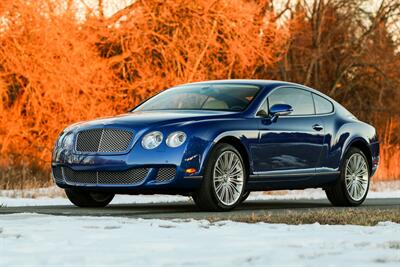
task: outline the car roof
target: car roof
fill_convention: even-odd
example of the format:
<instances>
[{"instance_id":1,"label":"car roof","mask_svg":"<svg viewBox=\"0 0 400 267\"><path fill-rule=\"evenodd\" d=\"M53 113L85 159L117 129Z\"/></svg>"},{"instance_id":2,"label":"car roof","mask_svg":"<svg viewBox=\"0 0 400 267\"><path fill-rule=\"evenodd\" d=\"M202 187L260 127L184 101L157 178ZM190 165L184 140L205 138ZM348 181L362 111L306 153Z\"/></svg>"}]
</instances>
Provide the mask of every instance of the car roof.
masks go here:
<instances>
[{"instance_id":1,"label":"car roof","mask_svg":"<svg viewBox=\"0 0 400 267\"><path fill-rule=\"evenodd\" d=\"M281 81L271 80L251 79L226 79L224 80L212 80L196 82L185 84L183 85L197 85L202 84L206 85L211 84L247 84L263 86L281 84L290 84L292 83Z\"/></svg>"},{"instance_id":2,"label":"car roof","mask_svg":"<svg viewBox=\"0 0 400 267\"><path fill-rule=\"evenodd\" d=\"M332 102L337 103L336 101L323 93L317 90L304 85L299 84L290 82L275 80L250 79L226 79L224 80L213 80L197 82L179 85L179 86L196 85L201 85L224 84L233 84L254 85L261 86L263 90L271 91L272 90L279 87L289 86L307 90L330 100Z\"/></svg>"}]
</instances>

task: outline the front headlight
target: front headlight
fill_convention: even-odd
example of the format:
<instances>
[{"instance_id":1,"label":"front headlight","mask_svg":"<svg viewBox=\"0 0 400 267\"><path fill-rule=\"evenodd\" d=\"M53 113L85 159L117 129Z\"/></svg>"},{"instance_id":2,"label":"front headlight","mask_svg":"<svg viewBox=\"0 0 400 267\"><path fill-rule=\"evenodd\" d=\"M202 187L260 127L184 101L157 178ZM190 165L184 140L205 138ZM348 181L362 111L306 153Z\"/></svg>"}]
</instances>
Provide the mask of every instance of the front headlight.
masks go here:
<instances>
[{"instance_id":1,"label":"front headlight","mask_svg":"<svg viewBox=\"0 0 400 267\"><path fill-rule=\"evenodd\" d=\"M62 141L64 133L63 131L58 137L56 141L56 143L55 147L56 147L60 148L62 145Z\"/></svg>"},{"instance_id":2,"label":"front headlight","mask_svg":"<svg viewBox=\"0 0 400 267\"><path fill-rule=\"evenodd\" d=\"M62 142L63 144L63 148L68 149L69 149L73 148L74 142L73 144L74 139L74 135L71 133L69 133L65 135Z\"/></svg>"},{"instance_id":3,"label":"front headlight","mask_svg":"<svg viewBox=\"0 0 400 267\"><path fill-rule=\"evenodd\" d=\"M184 143L186 139L186 135L185 133L180 131L176 131L176 132L171 133L166 140L166 144L170 147L173 148L178 147Z\"/></svg>"},{"instance_id":4,"label":"front headlight","mask_svg":"<svg viewBox=\"0 0 400 267\"><path fill-rule=\"evenodd\" d=\"M143 148L148 149L153 149L159 146L161 143L163 139L163 135L161 132L157 131L153 131L145 135L142 140L142 144Z\"/></svg>"}]
</instances>

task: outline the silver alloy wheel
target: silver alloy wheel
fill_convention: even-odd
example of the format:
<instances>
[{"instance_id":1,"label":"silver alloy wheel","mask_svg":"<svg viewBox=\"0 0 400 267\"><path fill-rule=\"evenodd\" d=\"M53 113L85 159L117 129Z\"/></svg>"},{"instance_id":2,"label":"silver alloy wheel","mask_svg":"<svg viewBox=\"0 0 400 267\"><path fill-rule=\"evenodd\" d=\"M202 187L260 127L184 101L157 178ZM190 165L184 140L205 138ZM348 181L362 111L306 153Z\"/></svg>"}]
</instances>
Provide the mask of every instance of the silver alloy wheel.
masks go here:
<instances>
[{"instance_id":1,"label":"silver alloy wheel","mask_svg":"<svg viewBox=\"0 0 400 267\"><path fill-rule=\"evenodd\" d=\"M225 205L229 206L235 204L239 199L241 195L243 187L244 179L244 172L242 163L238 155L231 151L224 151L218 158L214 166L213 176L214 188L216 194L219 200Z\"/></svg>"},{"instance_id":2,"label":"silver alloy wheel","mask_svg":"<svg viewBox=\"0 0 400 267\"><path fill-rule=\"evenodd\" d=\"M349 195L354 201L358 201L362 199L365 195L367 191L368 187L369 178L368 165L364 157L360 153L355 153L349 158L346 164L345 177L345 183L347 191Z\"/></svg>"}]
</instances>

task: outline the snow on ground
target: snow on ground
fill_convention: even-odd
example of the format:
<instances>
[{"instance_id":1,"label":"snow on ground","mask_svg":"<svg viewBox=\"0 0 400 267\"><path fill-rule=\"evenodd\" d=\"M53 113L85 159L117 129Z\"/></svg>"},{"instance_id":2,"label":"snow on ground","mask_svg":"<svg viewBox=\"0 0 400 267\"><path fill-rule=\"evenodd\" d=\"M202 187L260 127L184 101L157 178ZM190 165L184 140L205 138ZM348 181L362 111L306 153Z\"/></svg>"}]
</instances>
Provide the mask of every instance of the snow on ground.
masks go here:
<instances>
[{"instance_id":1,"label":"snow on ground","mask_svg":"<svg viewBox=\"0 0 400 267\"><path fill-rule=\"evenodd\" d=\"M188 201L191 199L189 197L170 195L137 195L133 196L127 195L116 195L111 204L123 204L146 203L164 203L175 202ZM2 197L0 195L0 205L8 207L23 206L31 206L54 205L72 205L68 199L64 197L59 197L51 198L47 197L29 198L24 198Z\"/></svg>"},{"instance_id":2,"label":"snow on ground","mask_svg":"<svg viewBox=\"0 0 400 267\"><path fill-rule=\"evenodd\" d=\"M0 215L0 266L143 266L226 266L230 265L239 266L343 266L343 262L347 266L400 266L400 224L385 222L372 227L344 225L335 226L314 224L310 225L293 225L260 223L250 224L227 221L211 223L207 221L185 220L149 220L114 217L70 217L32 214L23 214ZM27 190L0 190L0 206L49 205L71 205L64 195L63 191L55 187ZM325 199L325 193L319 189L251 193L249 200L295 199ZM190 201L189 197L161 195L141 195L135 196L117 195L112 203L146 203ZM386 183L373 186L367 198L385 198L400 197L400 181L390 184Z\"/></svg>"},{"instance_id":3,"label":"snow on ground","mask_svg":"<svg viewBox=\"0 0 400 267\"><path fill-rule=\"evenodd\" d=\"M62 191L57 193L52 197L46 197L46 189L40 189L36 191L29 190L24 192L6 191L7 190L0 191L0 205L9 207L16 206L27 206L50 205L71 205L68 199L66 199ZM268 193L254 192L249 196L248 200L270 200L277 199L281 200L286 199L292 200L299 199L326 199L325 192L321 189L308 189L304 190L282 191L276 191ZM157 203L190 201L189 197L174 195L137 195L133 196L127 195L116 195L111 204L122 204L145 203ZM381 192L370 191L367 198L396 198L400 197L400 190L396 189L390 190L389 189ZM55 188L48 188L50 196L54 193ZM36 196L33 192L36 192Z\"/></svg>"},{"instance_id":4,"label":"snow on ground","mask_svg":"<svg viewBox=\"0 0 400 267\"><path fill-rule=\"evenodd\" d=\"M250 224L227 221L212 223L207 221L183 220L175 220L171 221L134 219L114 217L70 217L29 214L0 215L0 266L104 266L108 265L117 266L262 266L269 265L278 266L344 266L383 266L400 266L400 234L400 224L385 222L372 227L359 226L301 225L268 224L264 223Z\"/></svg>"}]
</instances>

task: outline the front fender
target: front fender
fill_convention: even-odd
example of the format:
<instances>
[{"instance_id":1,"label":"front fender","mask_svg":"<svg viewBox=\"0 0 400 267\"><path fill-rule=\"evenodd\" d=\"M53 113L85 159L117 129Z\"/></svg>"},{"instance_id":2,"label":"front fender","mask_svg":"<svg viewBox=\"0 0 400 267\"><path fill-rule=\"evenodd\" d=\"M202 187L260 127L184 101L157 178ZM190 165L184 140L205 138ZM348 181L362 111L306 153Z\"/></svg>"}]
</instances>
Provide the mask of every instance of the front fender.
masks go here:
<instances>
[{"instance_id":1,"label":"front fender","mask_svg":"<svg viewBox=\"0 0 400 267\"><path fill-rule=\"evenodd\" d=\"M256 120L250 121L243 119L238 120L222 121L199 123L190 127L189 132L191 133L182 162L182 166L186 168L195 168L199 171L192 175L203 175L206 164L210 154L215 145L215 144L228 137L230 138L234 138L240 141L247 153L249 161L251 162L251 148L253 143L258 141L258 136L259 132L257 128L257 124ZM244 123L246 123L246 127L242 127Z\"/></svg>"}]
</instances>

